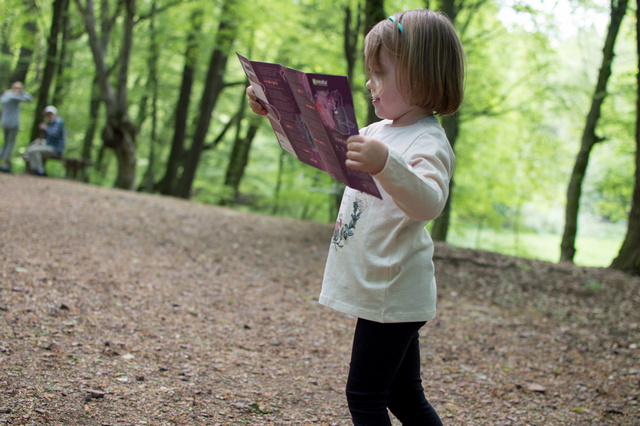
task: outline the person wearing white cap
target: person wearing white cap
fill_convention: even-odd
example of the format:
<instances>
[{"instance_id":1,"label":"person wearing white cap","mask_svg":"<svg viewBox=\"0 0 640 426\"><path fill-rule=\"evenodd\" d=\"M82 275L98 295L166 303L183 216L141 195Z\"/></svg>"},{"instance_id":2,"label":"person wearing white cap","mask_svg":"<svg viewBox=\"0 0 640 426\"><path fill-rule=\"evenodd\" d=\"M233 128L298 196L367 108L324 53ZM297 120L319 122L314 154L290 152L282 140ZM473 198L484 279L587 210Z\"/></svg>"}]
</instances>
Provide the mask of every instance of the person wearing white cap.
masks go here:
<instances>
[{"instance_id":1,"label":"person wearing white cap","mask_svg":"<svg viewBox=\"0 0 640 426\"><path fill-rule=\"evenodd\" d=\"M61 158L64 151L66 139L66 129L63 120L58 116L58 112L55 107L50 105L44 109L45 123L40 123L40 130L44 132L45 144L41 145L35 144L28 147L25 153L28 165L28 171L39 176L45 176L44 161L53 158Z\"/></svg>"},{"instance_id":2,"label":"person wearing white cap","mask_svg":"<svg viewBox=\"0 0 640 426\"><path fill-rule=\"evenodd\" d=\"M2 125L4 133L4 143L0 152L0 159L4 161L0 168L0 172L11 173L11 158L15 144L20 125L20 102L29 102L33 100L33 96L26 92L22 83L17 81L11 85L11 89L4 92L0 98L2 106Z\"/></svg>"}]
</instances>

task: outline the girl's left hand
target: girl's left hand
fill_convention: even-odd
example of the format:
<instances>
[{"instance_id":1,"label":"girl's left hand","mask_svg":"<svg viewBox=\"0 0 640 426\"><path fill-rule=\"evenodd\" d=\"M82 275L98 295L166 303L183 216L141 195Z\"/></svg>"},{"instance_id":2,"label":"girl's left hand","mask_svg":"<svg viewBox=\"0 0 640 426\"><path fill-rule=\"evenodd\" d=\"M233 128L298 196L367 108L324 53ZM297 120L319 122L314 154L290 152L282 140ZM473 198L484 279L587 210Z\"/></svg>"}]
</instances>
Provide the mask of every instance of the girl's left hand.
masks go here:
<instances>
[{"instance_id":1,"label":"girl's left hand","mask_svg":"<svg viewBox=\"0 0 640 426\"><path fill-rule=\"evenodd\" d=\"M367 172L373 175L380 173L383 169L386 163L388 155L388 149L386 145L378 140L360 135L355 135L347 138L347 156L346 165L350 168Z\"/></svg>"},{"instance_id":2,"label":"girl's left hand","mask_svg":"<svg viewBox=\"0 0 640 426\"><path fill-rule=\"evenodd\" d=\"M259 115L265 116L269 113L260 102L252 86L248 86L246 89L246 93L249 99L249 105L253 112Z\"/></svg>"}]
</instances>

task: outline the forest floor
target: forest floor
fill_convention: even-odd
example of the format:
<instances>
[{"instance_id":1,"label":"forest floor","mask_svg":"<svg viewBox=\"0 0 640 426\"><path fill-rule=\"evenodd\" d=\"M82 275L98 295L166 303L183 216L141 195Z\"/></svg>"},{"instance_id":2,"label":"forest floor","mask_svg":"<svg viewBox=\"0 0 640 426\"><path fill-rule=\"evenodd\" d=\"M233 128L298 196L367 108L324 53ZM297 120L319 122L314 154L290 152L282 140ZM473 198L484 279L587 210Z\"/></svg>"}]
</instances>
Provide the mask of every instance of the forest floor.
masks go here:
<instances>
[{"instance_id":1,"label":"forest floor","mask_svg":"<svg viewBox=\"0 0 640 426\"><path fill-rule=\"evenodd\" d=\"M354 319L316 303L333 225L263 216L177 199L96 187L66 180L0 174L0 425L335 425L350 424L344 393ZM422 370L426 394L447 425L640 425L640 278L609 270L521 259L437 244L435 264L439 288L439 316L421 329Z\"/></svg>"}]
</instances>

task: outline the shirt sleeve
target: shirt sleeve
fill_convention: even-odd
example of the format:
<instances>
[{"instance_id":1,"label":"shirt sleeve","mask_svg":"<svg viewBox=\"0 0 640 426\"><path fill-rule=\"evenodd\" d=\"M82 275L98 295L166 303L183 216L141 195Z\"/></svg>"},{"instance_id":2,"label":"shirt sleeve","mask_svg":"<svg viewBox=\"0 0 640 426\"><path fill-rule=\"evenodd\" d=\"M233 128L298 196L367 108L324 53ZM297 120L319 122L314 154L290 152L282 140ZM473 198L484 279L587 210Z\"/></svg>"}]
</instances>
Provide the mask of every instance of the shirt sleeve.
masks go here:
<instances>
[{"instance_id":1,"label":"shirt sleeve","mask_svg":"<svg viewBox=\"0 0 640 426\"><path fill-rule=\"evenodd\" d=\"M10 91L5 91L0 98L0 102L5 103L10 102L16 100L20 102L28 102L33 100L33 96L26 92L16 93Z\"/></svg>"},{"instance_id":2,"label":"shirt sleeve","mask_svg":"<svg viewBox=\"0 0 640 426\"><path fill-rule=\"evenodd\" d=\"M382 187L392 198L395 204L409 217L415 220L428 221L435 219L444 209L449 193L449 185L454 165L454 156L447 139L431 137L427 134L418 138L404 155L390 148L386 164L382 171L374 177Z\"/></svg>"},{"instance_id":3,"label":"shirt sleeve","mask_svg":"<svg viewBox=\"0 0 640 426\"><path fill-rule=\"evenodd\" d=\"M33 96L30 94L26 92L22 92L21 94L21 98L20 100L25 102L29 102L33 101Z\"/></svg>"},{"instance_id":4,"label":"shirt sleeve","mask_svg":"<svg viewBox=\"0 0 640 426\"><path fill-rule=\"evenodd\" d=\"M8 103L11 102L16 99L16 94L11 91L5 91L0 98L0 102L4 103Z\"/></svg>"}]
</instances>

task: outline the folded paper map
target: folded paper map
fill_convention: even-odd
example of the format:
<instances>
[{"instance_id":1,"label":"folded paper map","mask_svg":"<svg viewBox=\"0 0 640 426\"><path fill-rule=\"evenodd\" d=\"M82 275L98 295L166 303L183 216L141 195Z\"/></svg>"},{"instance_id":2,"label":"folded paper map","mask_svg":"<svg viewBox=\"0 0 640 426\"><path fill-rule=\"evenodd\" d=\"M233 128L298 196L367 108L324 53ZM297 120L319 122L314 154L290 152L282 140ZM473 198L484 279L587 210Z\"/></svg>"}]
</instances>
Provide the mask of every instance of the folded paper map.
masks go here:
<instances>
[{"instance_id":1,"label":"folded paper map","mask_svg":"<svg viewBox=\"0 0 640 426\"><path fill-rule=\"evenodd\" d=\"M338 181L354 189L382 198L374 180L369 173L348 168L345 163L347 156L346 140L349 136L359 134L349 83L346 76L308 73L285 67L280 64L252 61L239 54L239 59L256 95L268 112L267 116L282 148L294 155L301 161L326 172Z\"/></svg>"}]
</instances>

